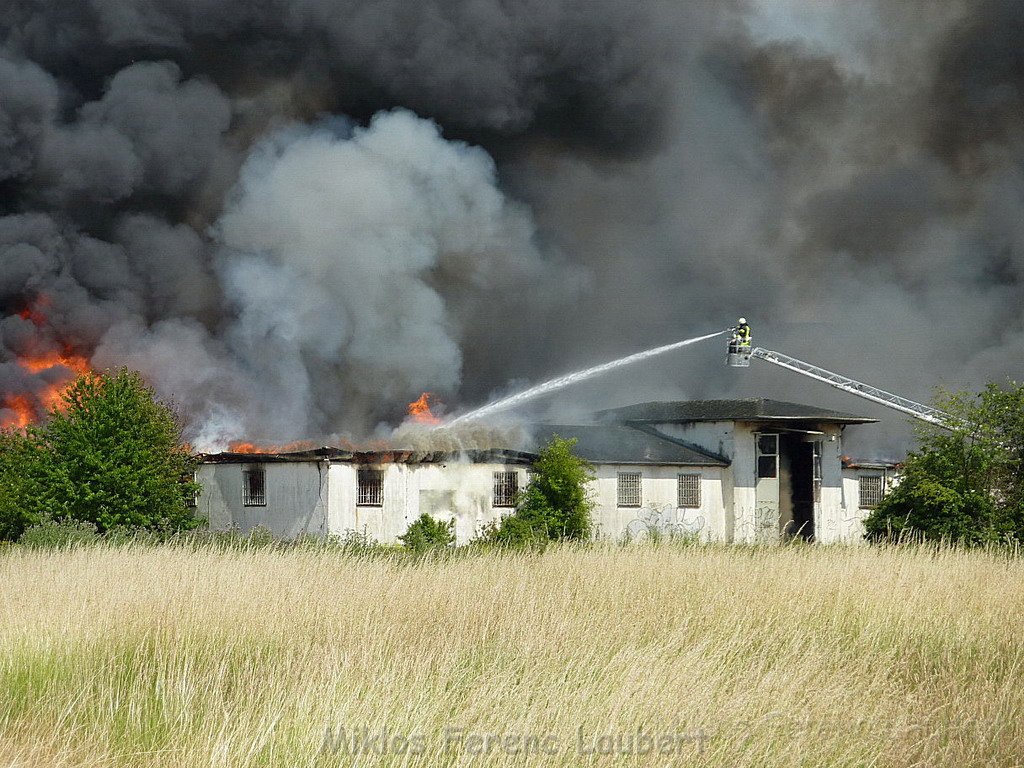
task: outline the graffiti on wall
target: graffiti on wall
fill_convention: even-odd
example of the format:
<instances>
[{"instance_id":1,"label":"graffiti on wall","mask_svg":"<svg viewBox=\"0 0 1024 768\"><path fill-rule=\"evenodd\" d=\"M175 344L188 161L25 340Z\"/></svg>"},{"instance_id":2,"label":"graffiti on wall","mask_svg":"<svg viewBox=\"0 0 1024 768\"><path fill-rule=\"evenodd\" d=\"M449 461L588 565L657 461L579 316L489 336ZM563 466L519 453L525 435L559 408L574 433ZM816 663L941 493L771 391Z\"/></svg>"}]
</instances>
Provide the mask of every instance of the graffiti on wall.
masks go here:
<instances>
[{"instance_id":1,"label":"graffiti on wall","mask_svg":"<svg viewBox=\"0 0 1024 768\"><path fill-rule=\"evenodd\" d=\"M735 533L736 541L751 543L763 543L779 541L779 510L776 504L768 502L760 504L751 511L750 508L738 510L735 526Z\"/></svg>"},{"instance_id":2,"label":"graffiti on wall","mask_svg":"<svg viewBox=\"0 0 1024 768\"><path fill-rule=\"evenodd\" d=\"M626 537L631 540L658 536L675 537L697 536L706 527L706 519L699 511L673 507L669 505L658 507L651 505L638 511L637 517L626 525Z\"/></svg>"}]
</instances>

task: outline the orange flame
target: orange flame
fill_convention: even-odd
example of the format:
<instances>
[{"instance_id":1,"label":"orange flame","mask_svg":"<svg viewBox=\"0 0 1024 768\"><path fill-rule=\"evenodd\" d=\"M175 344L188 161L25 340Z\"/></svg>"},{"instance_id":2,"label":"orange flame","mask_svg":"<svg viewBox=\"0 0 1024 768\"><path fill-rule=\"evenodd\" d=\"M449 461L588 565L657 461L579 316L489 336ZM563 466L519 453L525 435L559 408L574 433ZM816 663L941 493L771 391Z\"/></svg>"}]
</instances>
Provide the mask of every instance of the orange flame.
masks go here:
<instances>
[{"instance_id":1,"label":"orange flame","mask_svg":"<svg viewBox=\"0 0 1024 768\"><path fill-rule=\"evenodd\" d=\"M276 445L259 445L251 442L243 441L233 441L229 443L228 452L246 454L268 454L285 453L309 450L317 447L313 441L305 440Z\"/></svg>"},{"instance_id":2,"label":"orange flame","mask_svg":"<svg viewBox=\"0 0 1024 768\"><path fill-rule=\"evenodd\" d=\"M51 408L59 408L64 394L74 379L93 370L87 359L73 351L70 346L65 345L63 349L25 355L17 359L16 363L27 373L36 374L54 371L46 377L50 380L34 391L5 393L0 399L0 428L24 430L30 425L39 421ZM50 298L41 295L18 316L41 328L47 321L45 310L50 304Z\"/></svg>"},{"instance_id":3,"label":"orange flame","mask_svg":"<svg viewBox=\"0 0 1024 768\"><path fill-rule=\"evenodd\" d=\"M44 295L39 295L33 302L33 303L18 313L19 317L30 322L37 327L43 326L47 320L44 310L50 306L52 302L48 296Z\"/></svg>"},{"instance_id":4,"label":"orange flame","mask_svg":"<svg viewBox=\"0 0 1024 768\"><path fill-rule=\"evenodd\" d=\"M4 429L11 429L24 430L36 419L36 409L31 399L24 395L13 395L4 398L2 407L10 411L10 415L3 418L0 423Z\"/></svg>"},{"instance_id":5,"label":"orange flame","mask_svg":"<svg viewBox=\"0 0 1024 768\"><path fill-rule=\"evenodd\" d=\"M63 353L53 352L19 358L17 362L23 368L32 373L39 373L62 365L76 375L82 375L90 371L91 367L86 359L75 354L66 348Z\"/></svg>"},{"instance_id":6,"label":"orange flame","mask_svg":"<svg viewBox=\"0 0 1024 768\"><path fill-rule=\"evenodd\" d=\"M441 419L433 414L430 406L430 402L433 397L432 393L424 392L418 399L413 402L408 404L407 409L408 415L412 421L419 424L432 425L436 425L441 423Z\"/></svg>"},{"instance_id":7,"label":"orange flame","mask_svg":"<svg viewBox=\"0 0 1024 768\"><path fill-rule=\"evenodd\" d=\"M58 380L44 385L41 389L31 393L9 393L0 398L0 410L7 410L7 414L0 413L0 428L24 430L28 426L41 420L50 409L61 407L63 396L75 378L92 370L86 358L68 351L62 354L55 353L19 358L16 363L28 373L36 374L58 368L65 369L58 373Z\"/></svg>"}]
</instances>

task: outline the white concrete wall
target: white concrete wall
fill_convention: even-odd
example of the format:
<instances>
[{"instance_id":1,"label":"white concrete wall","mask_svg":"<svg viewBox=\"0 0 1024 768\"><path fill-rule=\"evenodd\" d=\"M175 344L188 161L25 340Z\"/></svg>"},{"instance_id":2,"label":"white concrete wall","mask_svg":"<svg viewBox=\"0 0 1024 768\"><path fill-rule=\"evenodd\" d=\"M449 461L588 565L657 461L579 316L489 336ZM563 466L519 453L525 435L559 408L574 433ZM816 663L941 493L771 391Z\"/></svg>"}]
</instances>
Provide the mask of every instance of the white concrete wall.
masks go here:
<instances>
[{"instance_id":1,"label":"white concrete wall","mask_svg":"<svg viewBox=\"0 0 1024 768\"><path fill-rule=\"evenodd\" d=\"M827 425L821 428L825 433L822 439L822 483L820 503L816 505L815 526L815 538L819 543L832 543L847 540L847 533L849 512L846 506L843 484L842 456L843 452L842 431L838 425Z\"/></svg>"},{"instance_id":2,"label":"white concrete wall","mask_svg":"<svg viewBox=\"0 0 1024 768\"><path fill-rule=\"evenodd\" d=\"M873 468L842 468L842 482L843 510L840 524L837 528L837 535L836 540L854 543L863 542L865 532L863 522L873 510L860 507L859 502L860 497L859 478L863 476L882 476L886 494L890 491L898 481L898 476L893 469Z\"/></svg>"},{"instance_id":3,"label":"white concrete wall","mask_svg":"<svg viewBox=\"0 0 1024 768\"><path fill-rule=\"evenodd\" d=\"M329 497L330 533L338 535L356 531L382 543L395 542L415 519L425 512L440 520L455 520L457 543L466 543L479 535L485 525L511 513L512 508L493 506L493 473L500 471L518 472L520 489L526 488L527 472L525 466L449 462L442 464L386 464L375 467L384 471L384 502L382 507L356 506L357 465L332 464ZM597 506L593 516L596 529L601 536L621 538L631 523L636 530L648 522L666 526L666 530L693 532L707 539L722 540L726 534L726 512L721 469L635 465L600 465L592 490ZM642 473L642 506L638 508L617 508L617 475L619 471L637 471ZM677 477L679 473L701 474L701 505L699 509L677 509Z\"/></svg>"},{"instance_id":4,"label":"white concrete wall","mask_svg":"<svg viewBox=\"0 0 1024 768\"><path fill-rule=\"evenodd\" d=\"M315 461L301 462L260 463L255 461L248 464L202 464L196 472L197 481L202 487L197 502L197 512L206 518L213 530L237 530L248 532L259 525L281 538L295 538L301 534L324 535L327 530L325 509L327 472L326 465ZM265 471L266 506L244 506L242 502L243 471L252 467L262 467Z\"/></svg>"},{"instance_id":5,"label":"white concrete wall","mask_svg":"<svg viewBox=\"0 0 1024 768\"><path fill-rule=\"evenodd\" d=\"M756 445L755 434L761 425L736 423L733 433L733 452L731 456L731 471L734 523L734 542L751 544L760 541L764 538L764 514L758 511L756 488Z\"/></svg>"},{"instance_id":6,"label":"white concrete wall","mask_svg":"<svg viewBox=\"0 0 1024 768\"><path fill-rule=\"evenodd\" d=\"M602 538L622 539L627 533L634 537L645 534L650 527L662 533L696 534L705 540L724 540L727 530L727 514L723 490L723 471L717 467L687 467L640 465L616 465L604 464L596 467L597 480L592 484L593 497L596 503L593 519L596 534ZM641 507L618 507L618 476L619 472L639 472L641 476ZM697 474L701 476L701 508L678 508L677 479L679 474Z\"/></svg>"},{"instance_id":7,"label":"white concrete wall","mask_svg":"<svg viewBox=\"0 0 1024 768\"><path fill-rule=\"evenodd\" d=\"M406 465L392 463L377 465L368 465L364 468L383 470L383 506L362 506L357 504L358 474L359 464L331 462L329 473L330 478L328 498L328 534L342 536L355 532L379 542L393 542L396 536L404 532L405 507L407 476Z\"/></svg>"},{"instance_id":8,"label":"white concrete wall","mask_svg":"<svg viewBox=\"0 0 1024 768\"><path fill-rule=\"evenodd\" d=\"M421 513L427 513L436 518L456 521L457 543L465 543L479 536L486 525L514 511L512 507L494 507L493 502L494 472L517 472L520 492L525 489L527 482L527 468L519 465L485 464L474 464L457 462L437 465L422 465L415 470L415 484L416 494L410 498L411 505L409 521L415 520Z\"/></svg>"},{"instance_id":9,"label":"white concrete wall","mask_svg":"<svg viewBox=\"0 0 1024 768\"><path fill-rule=\"evenodd\" d=\"M746 465L753 466L752 444L739 446L741 470L738 476L735 470L737 449L735 423L730 421L718 422L695 422L687 424L666 423L652 425L664 434L687 442L731 460L733 464L728 467L709 470L717 473L724 508L721 541L732 542L737 539L737 510L752 509L754 502L753 469L750 470L749 483L744 473ZM749 448L750 457L745 456ZM741 482L737 484L737 476Z\"/></svg>"},{"instance_id":10,"label":"white concrete wall","mask_svg":"<svg viewBox=\"0 0 1024 768\"><path fill-rule=\"evenodd\" d=\"M383 543L394 543L405 533L409 525L425 512L440 520L455 520L457 543L464 544L477 537L484 525L513 510L493 505L493 474L499 471L514 471L518 473L520 490L526 487L526 468L520 465L482 464L455 461L441 464L400 464L394 463L365 466L384 471L383 506L377 507L356 505L358 464L333 463L330 470L329 511L329 532L342 537L352 530Z\"/></svg>"}]
</instances>

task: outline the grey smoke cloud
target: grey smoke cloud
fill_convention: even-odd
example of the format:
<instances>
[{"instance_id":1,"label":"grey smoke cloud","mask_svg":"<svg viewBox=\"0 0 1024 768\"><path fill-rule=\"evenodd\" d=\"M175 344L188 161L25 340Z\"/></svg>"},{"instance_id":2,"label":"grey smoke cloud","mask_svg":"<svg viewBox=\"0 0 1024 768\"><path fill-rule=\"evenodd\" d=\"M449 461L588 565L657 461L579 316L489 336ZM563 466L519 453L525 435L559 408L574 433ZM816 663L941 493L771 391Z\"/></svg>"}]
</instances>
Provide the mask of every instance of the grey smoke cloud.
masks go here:
<instances>
[{"instance_id":1,"label":"grey smoke cloud","mask_svg":"<svg viewBox=\"0 0 1024 768\"><path fill-rule=\"evenodd\" d=\"M39 67L30 62L14 61L0 55L0 92L4 96L0 111L0 180L21 177L31 170L38 147L44 137L46 128L52 123L57 109L58 91L54 80Z\"/></svg>"},{"instance_id":2,"label":"grey smoke cloud","mask_svg":"<svg viewBox=\"0 0 1024 768\"><path fill-rule=\"evenodd\" d=\"M656 132L667 74L657 63L672 54L673 39L654 22L679 23L675 13L656 3L635 5L603 0L439 2L406 3L401 0L381 0L369 5L351 0L94 0L59 9L21 0L3 22L8 44L17 54L63 74L82 91L97 90L127 62L139 58L174 61L186 71L204 73L233 93L246 94L272 78L287 78L296 90L313 92L321 110L366 116L380 108L403 105L456 128L508 132L540 127L551 134L578 135L604 146L631 145ZM704 11L685 11L683 19L701 16Z\"/></svg>"},{"instance_id":3,"label":"grey smoke cloud","mask_svg":"<svg viewBox=\"0 0 1024 768\"><path fill-rule=\"evenodd\" d=\"M279 361L273 371L282 378L269 394L268 406L290 390L298 407L270 432L309 434L304 415L341 381L353 406L344 402L336 416L344 424L372 428L372 401L405 402L411 394L430 389L452 395L461 379L460 333L448 308L459 303L445 286L469 283L477 293L529 291L536 279L559 280L562 276L535 247L531 219L524 208L509 203L497 187L495 163L482 149L444 140L435 124L402 110L378 114L366 128L342 126L290 129L270 138L253 150L214 235L222 247L216 262L224 294L237 313L225 332L233 352L249 369L265 368L265 360Z\"/></svg>"},{"instance_id":4,"label":"grey smoke cloud","mask_svg":"<svg viewBox=\"0 0 1024 768\"><path fill-rule=\"evenodd\" d=\"M958 108L935 100L941 63L965 46L986 46L1007 36L987 34L993 25L1015 30L1024 12L1010 3L971 3L927 18L895 3L874 3L865 25L865 4L790 2L807 19L847 20L863 35L835 38L836 25L821 25L808 34L799 22L770 35L749 15L749 32L732 28L707 41L699 65L681 70L669 134L675 138L657 155L631 163L548 151L526 157L515 176L522 194L536 203L541 230L575 253L585 252L597 278L580 314L593 320L584 345L552 344L577 353L564 369L600 360L610 346L625 352L639 347L637 324L653 343L702 328L706 318L728 319L735 313L754 319L758 342L924 400L935 385L977 386L989 377L1020 374L1021 305L1019 216L1019 171L1004 159L1020 156L1020 141L1011 132L964 132L969 147L996 161L969 166L937 148L933 129ZM616 377L553 402L553 417L582 402L674 397L770 394L818 402L884 417L892 434L901 426L891 414L782 372L758 368L742 379L722 368L717 348ZM958 62L957 81L1017 92L1004 62L1019 55L1008 47ZM1012 106L1013 95L996 100Z\"/></svg>"},{"instance_id":5,"label":"grey smoke cloud","mask_svg":"<svg viewBox=\"0 0 1024 768\"><path fill-rule=\"evenodd\" d=\"M917 398L927 398L933 385L976 386L992 376L1022 376L1024 229L1020 223L1024 9L1009 0L930 2L794 0L711 3L594 1L357 4L346 0L95 0L58 6L16 0L0 22L0 349L5 391L25 386L25 372L11 361L30 344L70 345L99 365L134 364L183 406L193 438L210 444L232 437L274 440L372 430L381 419L397 424L404 402L427 389L455 403L477 404L494 392L718 327L740 312L753 320L759 342ZM721 367L719 349L693 352L597 382L546 403L553 417L643 398L746 395L790 397L887 417L893 446L900 441L899 419L785 374L753 368L744 380ZM17 315L42 294L49 300L48 323L37 328Z\"/></svg>"}]
</instances>

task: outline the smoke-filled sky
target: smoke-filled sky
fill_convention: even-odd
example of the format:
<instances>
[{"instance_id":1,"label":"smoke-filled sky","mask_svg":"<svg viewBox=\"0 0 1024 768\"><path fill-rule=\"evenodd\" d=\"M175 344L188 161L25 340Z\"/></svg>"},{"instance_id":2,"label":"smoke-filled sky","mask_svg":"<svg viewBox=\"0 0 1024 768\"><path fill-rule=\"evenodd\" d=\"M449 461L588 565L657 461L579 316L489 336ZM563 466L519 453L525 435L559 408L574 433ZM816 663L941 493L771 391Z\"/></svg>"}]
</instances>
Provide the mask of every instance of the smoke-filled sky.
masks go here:
<instances>
[{"instance_id":1,"label":"smoke-filled sky","mask_svg":"<svg viewBox=\"0 0 1024 768\"><path fill-rule=\"evenodd\" d=\"M428 390L457 409L579 367L727 326L743 313L754 326L755 341L914 398L927 399L934 386L965 387L1024 372L1024 5L1016 0L722 0L403 1L301 0L6 0L0 32L0 395L41 391L55 371L30 372L16 360L43 352L82 355L99 367L126 365L139 369L184 411L188 436L205 448L236 438L279 441L336 434L362 435L400 419L406 403ZM756 362L748 372L728 371L714 342L545 400L541 410L563 421L586 410L649 399L764 395L886 416L868 442L895 445L906 435L901 418Z\"/></svg>"}]
</instances>

